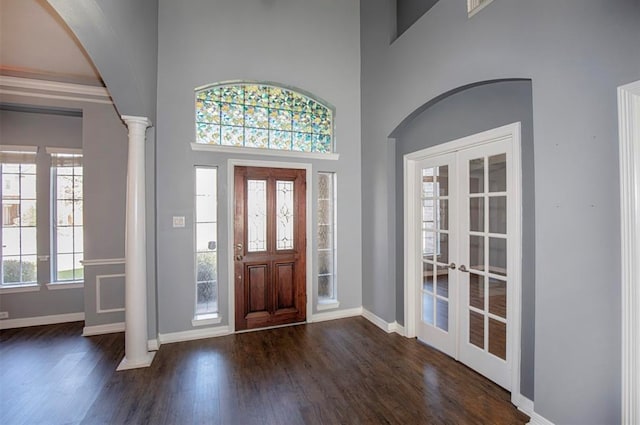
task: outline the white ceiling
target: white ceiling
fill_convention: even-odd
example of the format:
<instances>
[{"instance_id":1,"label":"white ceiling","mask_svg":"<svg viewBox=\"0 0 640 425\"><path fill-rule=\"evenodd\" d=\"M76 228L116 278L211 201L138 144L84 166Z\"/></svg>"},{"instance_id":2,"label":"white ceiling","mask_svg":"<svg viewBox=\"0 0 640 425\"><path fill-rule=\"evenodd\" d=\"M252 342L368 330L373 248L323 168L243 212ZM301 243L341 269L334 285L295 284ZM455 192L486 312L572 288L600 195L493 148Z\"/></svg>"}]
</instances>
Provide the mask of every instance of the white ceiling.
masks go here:
<instances>
[{"instance_id":1,"label":"white ceiling","mask_svg":"<svg viewBox=\"0 0 640 425\"><path fill-rule=\"evenodd\" d=\"M0 74L87 84L101 84L101 79L92 62L71 31L45 0L0 0Z\"/></svg>"}]
</instances>

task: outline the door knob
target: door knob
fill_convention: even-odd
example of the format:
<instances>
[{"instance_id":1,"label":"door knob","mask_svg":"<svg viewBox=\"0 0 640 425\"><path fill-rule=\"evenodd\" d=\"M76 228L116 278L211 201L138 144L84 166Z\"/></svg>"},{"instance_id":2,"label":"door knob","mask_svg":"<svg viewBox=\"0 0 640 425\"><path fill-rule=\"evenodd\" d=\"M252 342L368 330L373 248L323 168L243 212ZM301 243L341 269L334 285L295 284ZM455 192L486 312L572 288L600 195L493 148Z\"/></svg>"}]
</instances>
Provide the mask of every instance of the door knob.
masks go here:
<instances>
[{"instance_id":1,"label":"door knob","mask_svg":"<svg viewBox=\"0 0 640 425\"><path fill-rule=\"evenodd\" d=\"M459 266L458 270L462 272L469 272L469 271L466 267L465 265L460 265L462 266Z\"/></svg>"},{"instance_id":2,"label":"door knob","mask_svg":"<svg viewBox=\"0 0 640 425\"><path fill-rule=\"evenodd\" d=\"M456 268L456 265L453 261L448 267L453 270Z\"/></svg>"},{"instance_id":3,"label":"door knob","mask_svg":"<svg viewBox=\"0 0 640 425\"><path fill-rule=\"evenodd\" d=\"M243 247L242 243L239 243L235 245L235 249L239 251L241 251Z\"/></svg>"},{"instance_id":4,"label":"door knob","mask_svg":"<svg viewBox=\"0 0 640 425\"><path fill-rule=\"evenodd\" d=\"M236 255L235 260L237 261L241 261L243 257L242 255Z\"/></svg>"}]
</instances>

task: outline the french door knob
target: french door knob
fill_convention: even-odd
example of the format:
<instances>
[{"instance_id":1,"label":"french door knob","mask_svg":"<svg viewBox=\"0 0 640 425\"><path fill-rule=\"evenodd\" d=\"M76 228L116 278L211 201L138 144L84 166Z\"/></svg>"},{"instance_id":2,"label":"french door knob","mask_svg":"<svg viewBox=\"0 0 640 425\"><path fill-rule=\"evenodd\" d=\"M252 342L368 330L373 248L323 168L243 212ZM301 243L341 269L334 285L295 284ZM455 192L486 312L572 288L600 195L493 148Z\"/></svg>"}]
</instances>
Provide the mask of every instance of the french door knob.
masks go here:
<instances>
[{"instance_id":1,"label":"french door knob","mask_svg":"<svg viewBox=\"0 0 640 425\"><path fill-rule=\"evenodd\" d=\"M461 265L458 269L459 271L464 272L469 272L469 271L466 267L465 265Z\"/></svg>"},{"instance_id":2,"label":"french door knob","mask_svg":"<svg viewBox=\"0 0 640 425\"><path fill-rule=\"evenodd\" d=\"M448 267L453 270L455 270L456 266L457 265L453 262L452 261Z\"/></svg>"}]
</instances>

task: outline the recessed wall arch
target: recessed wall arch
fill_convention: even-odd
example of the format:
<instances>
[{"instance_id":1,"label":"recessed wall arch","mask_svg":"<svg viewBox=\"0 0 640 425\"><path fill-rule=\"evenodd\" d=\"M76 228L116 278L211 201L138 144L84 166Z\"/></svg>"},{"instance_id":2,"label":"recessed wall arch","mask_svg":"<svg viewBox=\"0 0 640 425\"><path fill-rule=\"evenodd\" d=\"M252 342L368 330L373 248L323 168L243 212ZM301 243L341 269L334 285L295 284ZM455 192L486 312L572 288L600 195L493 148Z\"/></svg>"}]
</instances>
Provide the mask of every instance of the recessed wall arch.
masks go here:
<instances>
[{"instance_id":1,"label":"recessed wall arch","mask_svg":"<svg viewBox=\"0 0 640 425\"><path fill-rule=\"evenodd\" d=\"M533 373L534 369L535 269L535 216L534 155L532 93L532 80L514 78L477 82L452 89L424 103L399 123L390 135L390 150L395 151L395 184L393 188L395 195L395 218L391 230L395 243L396 321L404 324L404 280L403 263L404 259L403 176L403 155L515 122L521 122L523 195L523 259L522 263L523 279L521 387L520 392L524 397L533 400L534 394Z\"/></svg>"}]
</instances>

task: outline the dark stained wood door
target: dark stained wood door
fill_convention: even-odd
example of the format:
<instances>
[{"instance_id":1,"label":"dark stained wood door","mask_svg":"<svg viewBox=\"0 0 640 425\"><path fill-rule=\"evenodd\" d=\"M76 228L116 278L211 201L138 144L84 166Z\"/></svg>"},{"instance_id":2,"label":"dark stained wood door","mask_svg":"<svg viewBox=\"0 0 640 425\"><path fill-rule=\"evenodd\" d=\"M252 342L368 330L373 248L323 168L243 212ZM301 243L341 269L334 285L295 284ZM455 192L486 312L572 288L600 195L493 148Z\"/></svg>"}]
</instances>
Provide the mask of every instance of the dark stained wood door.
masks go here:
<instances>
[{"instance_id":1,"label":"dark stained wood door","mask_svg":"<svg viewBox=\"0 0 640 425\"><path fill-rule=\"evenodd\" d=\"M236 330L244 330L306 321L306 170L238 166L235 170L234 265L235 277L235 316Z\"/></svg>"}]
</instances>

